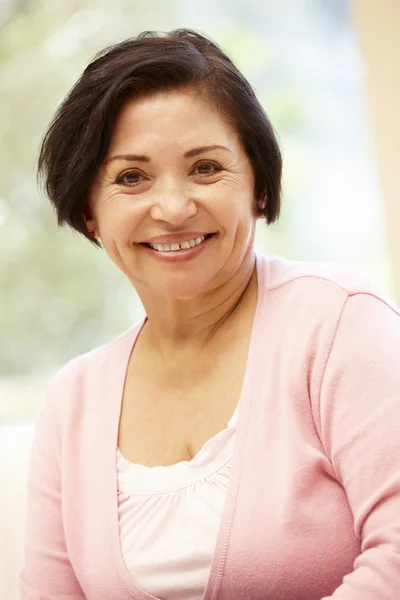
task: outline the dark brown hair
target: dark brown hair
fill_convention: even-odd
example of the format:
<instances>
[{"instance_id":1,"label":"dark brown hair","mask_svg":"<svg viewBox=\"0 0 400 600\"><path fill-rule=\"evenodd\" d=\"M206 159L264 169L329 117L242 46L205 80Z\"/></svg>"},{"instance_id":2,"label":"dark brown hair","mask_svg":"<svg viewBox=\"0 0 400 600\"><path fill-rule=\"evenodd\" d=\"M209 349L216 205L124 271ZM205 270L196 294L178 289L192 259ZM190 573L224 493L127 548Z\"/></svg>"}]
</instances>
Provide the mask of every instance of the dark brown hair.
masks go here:
<instances>
[{"instance_id":1,"label":"dark brown hair","mask_svg":"<svg viewBox=\"0 0 400 600\"><path fill-rule=\"evenodd\" d=\"M279 216L280 209L282 158L274 130L251 86L225 53L213 42L202 34L186 29L180 29L167 33L147 31L102 51L94 57L56 112L42 143L38 164L38 176L56 210L59 225L68 224L98 246L97 241L87 230L83 215L84 204L93 181L106 156L116 118L125 101L158 92L186 88L206 96L236 129L251 163L255 178L255 198L257 215L265 217L268 224L274 222Z\"/></svg>"}]
</instances>

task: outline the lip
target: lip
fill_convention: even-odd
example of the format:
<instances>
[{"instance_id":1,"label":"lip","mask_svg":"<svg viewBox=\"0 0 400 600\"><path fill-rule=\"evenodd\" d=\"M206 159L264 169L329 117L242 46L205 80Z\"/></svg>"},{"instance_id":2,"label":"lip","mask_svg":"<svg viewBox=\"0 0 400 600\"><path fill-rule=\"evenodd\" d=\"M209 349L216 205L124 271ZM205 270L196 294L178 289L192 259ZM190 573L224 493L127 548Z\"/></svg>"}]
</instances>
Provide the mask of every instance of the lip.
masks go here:
<instances>
[{"instance_id":1,"label":"lip","mask_svg":"<svg viewBox=\"0 0 400 600\"><path fill-rule=\"evenodd\" d=\"M210 237L206 237L202 243L192 247L178 251L170 251L172 252L154 250L152 247L146 244L140 244L141 249L151 257L163 263L184 263L193 260L203 253L216 236L212 234Z\"/></svg>"},{"instance_id":2,"label":"lip","mask_svg":"<svg viewBox=\"0 0 400 600\"><path fill-rule=\"evenodd\" d=\"M150 243L154 244L158 243L163 244L181 243L182 242L187 241L208 235L215 232L197 232L184 232L152 237L140 243Z\"/></svg>"}]
</instances>

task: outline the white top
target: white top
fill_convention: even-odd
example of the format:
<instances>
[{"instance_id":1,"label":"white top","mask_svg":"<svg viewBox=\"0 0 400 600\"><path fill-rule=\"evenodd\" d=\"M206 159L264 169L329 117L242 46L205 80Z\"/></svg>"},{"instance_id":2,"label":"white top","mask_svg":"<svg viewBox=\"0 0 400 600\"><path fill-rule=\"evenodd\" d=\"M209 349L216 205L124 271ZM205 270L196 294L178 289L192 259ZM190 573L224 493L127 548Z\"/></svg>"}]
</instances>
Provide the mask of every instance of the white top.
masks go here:
<instances>
[{"instance_id":1,"label":"white top","mask_svg":"<svg viewBox=\"0 0 400 600\"><path fill-rule=\"evenodd\" d=\"M127 568L136 585L146 592L163 600L182 600L182 590L185 589L185 600L202 600L212 563L221 519L225 503L230 475L239 405L226 428L207 441L191 461L183 461L170 466L147 467L129 462L117 449L118 502L121 548Z\"/></svg>"}]
</instances>

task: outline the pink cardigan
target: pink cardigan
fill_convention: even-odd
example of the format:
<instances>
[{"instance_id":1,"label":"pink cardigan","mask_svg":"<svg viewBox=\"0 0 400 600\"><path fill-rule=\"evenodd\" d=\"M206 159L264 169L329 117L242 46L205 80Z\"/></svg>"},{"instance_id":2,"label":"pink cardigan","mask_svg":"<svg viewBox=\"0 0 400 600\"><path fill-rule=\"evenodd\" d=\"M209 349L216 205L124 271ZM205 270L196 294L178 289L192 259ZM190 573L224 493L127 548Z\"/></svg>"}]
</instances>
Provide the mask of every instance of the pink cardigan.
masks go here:
<instances>
[{"instance_id":1,"label":"pink cardigan","mask_svg":"<svg viewBox=\"0 0 400 600\"><path fill-rule=\"evenodd\" d=\"M358 279L333 265L289 261L257 255L258 299L240 408L230 484L204 600L398 600L400 596L400 312ZM29 474L26 555L19 581L23 599L154 600L152 596L139 589L132 580L122 558L118 527L116 478L116 448L121 399L128 358L138 332L138 327L113 342L71 361L53 379L38 421Z\"/></svg>"}]
</instances>

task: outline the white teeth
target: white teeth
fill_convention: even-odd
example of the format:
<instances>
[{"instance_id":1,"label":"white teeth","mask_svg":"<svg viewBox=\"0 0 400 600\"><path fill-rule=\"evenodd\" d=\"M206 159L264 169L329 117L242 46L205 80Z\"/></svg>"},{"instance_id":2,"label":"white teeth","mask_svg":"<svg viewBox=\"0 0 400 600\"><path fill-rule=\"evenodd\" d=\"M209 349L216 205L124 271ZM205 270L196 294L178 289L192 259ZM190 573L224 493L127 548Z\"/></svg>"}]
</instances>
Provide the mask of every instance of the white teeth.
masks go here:
<instances>
[{"instance_id":1,"label":"white teeth","mask_svg":"<svg viewBox=\"0 0 400 600\"><path fill-rule=\"evenodd\" d=\"M149 244L151 248L152 248L158 251L168 252L171 251L177 251L181 249L188 249L197 245L203 242L206 236L202 236L197 238L180 243L164 244Z\"/></svg>"}]
</instances>

